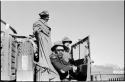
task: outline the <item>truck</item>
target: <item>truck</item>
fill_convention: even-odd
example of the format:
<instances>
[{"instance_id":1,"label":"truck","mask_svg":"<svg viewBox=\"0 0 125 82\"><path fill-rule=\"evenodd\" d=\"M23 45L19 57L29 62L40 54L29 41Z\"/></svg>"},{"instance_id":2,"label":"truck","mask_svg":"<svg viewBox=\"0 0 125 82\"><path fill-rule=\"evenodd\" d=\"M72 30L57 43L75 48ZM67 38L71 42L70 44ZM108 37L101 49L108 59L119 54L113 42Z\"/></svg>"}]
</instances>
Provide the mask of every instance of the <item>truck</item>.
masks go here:
<instances>
[{"instance_id":1,"label":"truck","mask_svg":"<svg viewBox=\"0 0 125 82\"><path fill-rule=\"evenodd\" d=\"M6 28L3 32L1 29L1 81L36 81L37 76L36 73L37 71L35 70L36 64L34 64L36 56L35 55L36 53L34 49L35 46L39 46L35 43L36 39L34 39L33 35L25 36L21 36L17 34L16 30L6 23L5 21L1 20L1 24L3 24L3 27L7 27ZM91 64L90 49L89 36L85 37L86 38L81 39L77 42L71 46L71 53L72 59L76 62L72 62L74 65L78 67L78 70L74 73L72 73L73 78L70 80L83 81L91 81ZM11 31L12 33L9 32ZM38 48L40 47L36 47Z\"/></svg>"}]
</instances>

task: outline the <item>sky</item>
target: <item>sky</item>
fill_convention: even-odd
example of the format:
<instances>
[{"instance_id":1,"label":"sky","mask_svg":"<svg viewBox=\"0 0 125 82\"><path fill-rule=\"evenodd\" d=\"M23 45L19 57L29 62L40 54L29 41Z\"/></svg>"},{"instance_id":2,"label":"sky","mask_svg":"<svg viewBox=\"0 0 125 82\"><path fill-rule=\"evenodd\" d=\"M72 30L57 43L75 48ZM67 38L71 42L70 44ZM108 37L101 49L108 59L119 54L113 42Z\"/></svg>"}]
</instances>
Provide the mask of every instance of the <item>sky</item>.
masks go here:
<instances>
[{"instance_id":1,"label":"sky","mask_svg":"<svg viewBox=\"0 0 125 82\"><path fill-rule=\"evenodd\" d=\"M26 35L32 34L33 30L32 29L33 23L39 19L39 15L38 15L41 11L46 10L49 12L50 16L50 21L49 19L48 24L52 29L51 34L51 38L52 42L59 41L57 40L62 40L62 38L66 36L70 38L73 42L73 44L77 42L79 40L77 39L82 39L89 35L90 37L90 54L93 61L94 59L94 65L107 65L112 64L117 65L121 67L124 67L124 2L122 1L2 1L1 4L1 19L5 21L17 30L18 34L28 36Z\"/></svg>"}]
</instances>

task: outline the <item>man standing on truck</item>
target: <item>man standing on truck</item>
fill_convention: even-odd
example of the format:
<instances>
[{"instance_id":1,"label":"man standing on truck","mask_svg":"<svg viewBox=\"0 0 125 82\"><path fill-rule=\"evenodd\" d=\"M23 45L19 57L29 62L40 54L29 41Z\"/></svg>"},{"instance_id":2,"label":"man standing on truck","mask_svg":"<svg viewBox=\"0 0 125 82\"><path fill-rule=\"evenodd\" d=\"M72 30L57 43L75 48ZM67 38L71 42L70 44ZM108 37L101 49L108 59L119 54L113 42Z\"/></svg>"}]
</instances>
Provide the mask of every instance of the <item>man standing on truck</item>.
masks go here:
<instances>
[{"instance_id":1,"label":"man standing on truck","mask_svg":"<svg viewBox=\"0 0 125 82\"><path fill-rule=\"evenodd\" d=\"M42 11L44 12L39 13L40 19L33 24L33 32L37 40L38 52L38 62L36 62L36 68L38 72L36 74L36 80L39 81L58 81L60 80L58 72L56 71L51 63L49 56L52 52L51 51L51 44L52 46L51 41L51 29L47 24L47 23L49 19L49 13L46 11Z\"/></svg>"}]
</instances>

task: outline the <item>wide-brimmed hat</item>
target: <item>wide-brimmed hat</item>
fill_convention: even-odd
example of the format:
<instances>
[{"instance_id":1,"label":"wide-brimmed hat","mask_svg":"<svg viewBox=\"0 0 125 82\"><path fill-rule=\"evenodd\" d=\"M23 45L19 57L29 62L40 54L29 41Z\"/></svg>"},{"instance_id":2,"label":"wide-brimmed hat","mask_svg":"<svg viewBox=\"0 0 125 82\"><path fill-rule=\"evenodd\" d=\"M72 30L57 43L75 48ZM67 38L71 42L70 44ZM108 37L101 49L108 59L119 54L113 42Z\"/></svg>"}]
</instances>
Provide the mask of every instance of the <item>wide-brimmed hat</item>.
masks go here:
<instances>
[{"instance_id":1,"label":"wide-brimmed hat","mask_svg":"<svg viewBox=\"0 0 125 82\"><path fill-rule=\"evenodd\" d=\"M62 39L62 43L69 42L71 45L72 41L67 37L65 37Z\"/></svg>"},{"instance_id":2,"label":"wide-brimmed hat","mask_svg":"<svg viewBox=\"0 0 125 82\"><path fill-rule=\"evenodd\" d=\"M55 51L58 46L63 47L65 51L66 47L66 46L63 45L61 41L57 41L57 43L56 41L51 49L53 51Z\"/></svg>"}]
</instances>

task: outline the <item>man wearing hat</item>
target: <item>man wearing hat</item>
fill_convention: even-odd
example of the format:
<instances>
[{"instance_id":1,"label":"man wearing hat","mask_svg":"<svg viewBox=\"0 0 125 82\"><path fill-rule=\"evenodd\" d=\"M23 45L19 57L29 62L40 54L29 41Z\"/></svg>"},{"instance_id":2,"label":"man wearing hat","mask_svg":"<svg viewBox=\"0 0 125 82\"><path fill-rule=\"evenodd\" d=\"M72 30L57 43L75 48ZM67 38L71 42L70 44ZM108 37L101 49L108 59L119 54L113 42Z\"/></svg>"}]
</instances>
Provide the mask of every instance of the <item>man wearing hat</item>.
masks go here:
<instances>
[{"instance_id":1,"label":"man wearing hat","mask_svg":"<svg viewBox=\"0 0 125 82\"><path fill-rule=\"evenodd\" d=\"M65 51L70 52L70 48L69 47L72 42L68 37L64 37L62 40L63 45L67 47L67 50Z\"/></svg>"},{"instance_id":2,"label":"man wearing hat","mask_svg":"<svg viewBox=\"0 0 125 82\"><path fill-rule=\"evenodd\" d=\"M36 33L36 30L38 32L42 32L46 35L49 36L51 29L47 24L47 23L49 19L49 15L48 11L41 11L43 12L39 13L40 19L33 24L33 33Z\"/></svg>"},{"instance_id":3,"label":"man wearing hat","mask_svg":"<svg viewBox=\"0 0 125 82\"><path fill-rule=\"evenodd\" d=\"M76 72L73 72L73 71L69 71L69 74L71 78L75 79L80 80L80 81L84 79L84 77L83 78L80 78L81 77L81 75L80 75L82 73L82 67L84 66L82 65L84 61L84 59L75 60L73 58L71 58L71 51L70 51L70 47L69 47L72 42L68 37L65 37L62 39L62 42L63 44L66 48L64 56L64 59L71 63L70 64L77 66L77 71ZM77 64L80 64L80 65L77 65ZM84 74L84 73L83 74ZM82 76L83 76L83 75Z\"/></svg>"},{"instance_id":4,"label":"man wearing hat","mask_svg":"<svg viewBox=\"0 0 125 82\"><path fill-rule=\"evenodd\" d=\"M68 37L64 37L62 40L63 45L67 48L65 50L64 54L65 52L64 57L65 61L69 62L70 64L74 65L74 61L71 56L71 53L70 46L72 42L70 38ZM70 78L74 77L72 75L73 71L72 70L68 72L69 77L68 75L69 79ZM76 69L77 69L77 68L76 67Z\"/></svg>"},{"instance_id":5,"label":"man wearing hat","mask_svg":"<svg viewBox=\"0 0 125 82\"><path fill-rule=\"evenodd\" d=\"M41 11L43 12L39 13L40 19L33 24L33 33L35 36L37 41L38 51L38 58L37 56L38 61L36 63L36 68L38 71L36 74L36 81L58 81L60 80L58 72L57 72L51 63L49 56L51 53L52 55L51 46L52 46L51 39L51 29L47 24L47 23L49 19L49 13L46 11Z\"/></svg>"},{"instance_id":6,"label":"man wearing hat","mask_svg":"<svg viewBox=\"0 0 125 82\"><path fill-rule=\"evenodd\" d=\"M68 71L73 69L74 71L78 68L72 65L67 61L65 60L63 56L64 56L65 53L63 52L67 49L66 48L62 43L60 40L60 42L56 42L52 48L50 49L54 52L50 55L51 62L52 64L58 72L60 76L61 81L62 80L66 79L67 75L68 75Z\"/></svg>"},{"instance_id":7,"label":"man wearing hat","mask_svg":"<svg viewBox=\"0 0 125 82\"><path fill-rule=\"evenodd\" d=\"M71 59L71 54L70 47L69 47L72 42L68 37L64 37L62 40L63 45L66 47L65 51L65 55L64 56L66 61L72 60Z\"/></svg>"}]
</instances>

